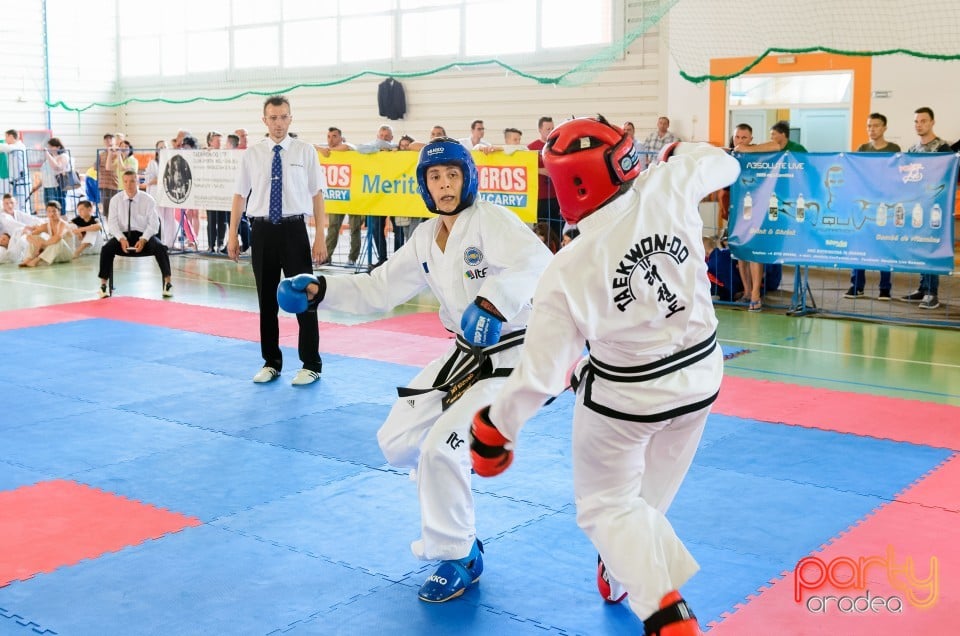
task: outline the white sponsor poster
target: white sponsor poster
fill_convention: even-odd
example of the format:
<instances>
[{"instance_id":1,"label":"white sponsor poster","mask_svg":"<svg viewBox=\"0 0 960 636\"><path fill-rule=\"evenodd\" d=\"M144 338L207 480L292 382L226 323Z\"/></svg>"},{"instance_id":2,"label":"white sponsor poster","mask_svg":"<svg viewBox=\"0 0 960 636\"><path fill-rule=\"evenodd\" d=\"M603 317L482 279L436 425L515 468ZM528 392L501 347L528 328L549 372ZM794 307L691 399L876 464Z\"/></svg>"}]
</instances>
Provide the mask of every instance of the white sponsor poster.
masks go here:
<instances>
[{"instance_id":1,"label":"white sponsor poster","mask_svg":"<svg viewBox=\"0 0 960 636\"><path fill-rule=\"evenodd\" d=\"M231 210L236 176L243 152L235 149L223 150L183 150L165 149L160 151L157 202L160 207L214 210Z\"/></svg>"}]
</instances>

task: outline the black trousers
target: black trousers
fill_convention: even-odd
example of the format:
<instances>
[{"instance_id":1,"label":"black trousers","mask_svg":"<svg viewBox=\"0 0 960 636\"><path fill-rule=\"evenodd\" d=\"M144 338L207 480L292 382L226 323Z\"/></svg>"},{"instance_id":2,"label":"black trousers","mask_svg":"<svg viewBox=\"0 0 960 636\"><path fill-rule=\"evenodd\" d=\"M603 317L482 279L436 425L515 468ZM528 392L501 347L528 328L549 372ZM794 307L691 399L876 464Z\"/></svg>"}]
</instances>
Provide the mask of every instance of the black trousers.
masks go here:
<instances>
[{"instance_id":1,"label":"black trousers","mask_svg":"<svg viewBox=\"0 0 960 636\"><path fill-rule=\"evenodd\" d=\"M311 248L304 219L301 217L297 219L286 219L277 225L260 218L251 218L251 258L259 299L261 352L265 365L280 371L282 367L282 355L279 345L279 330L277 290L281 278L313 272ZM315 310L296 315L299 325L298 353L304 368L320 373L322 365L319 350L318 318Z\"/></svg>"},{"instance_id":2,"label":"black trousers","mask_svg":"<svg viewBox=\"0 0 960 636\"><path fill-rule=\"evenodd\" d=\"M212 251L216 246L225 244L225 235L230 222L230 211L214 210L207 210L207 226L208 248Z\"/></svg>"},{"instance_id":3,"label":"black trousers","mask_svg":"<svg viewBox=\"0 0 960 636\"><path fill-rule=\"evenodd\" d=\"M116 238L110 238L103 247L100 254L99 279L110 280L113 274L113 261L116 256L137 257L154 256L164 279L171 276L171 267L168 252L166 246L162 244L155 234L149 239L141 252L125 252ZM131 247L135 245L141 237L142 233L138 231L124 232Z\"/></svg>"}]
</instances>

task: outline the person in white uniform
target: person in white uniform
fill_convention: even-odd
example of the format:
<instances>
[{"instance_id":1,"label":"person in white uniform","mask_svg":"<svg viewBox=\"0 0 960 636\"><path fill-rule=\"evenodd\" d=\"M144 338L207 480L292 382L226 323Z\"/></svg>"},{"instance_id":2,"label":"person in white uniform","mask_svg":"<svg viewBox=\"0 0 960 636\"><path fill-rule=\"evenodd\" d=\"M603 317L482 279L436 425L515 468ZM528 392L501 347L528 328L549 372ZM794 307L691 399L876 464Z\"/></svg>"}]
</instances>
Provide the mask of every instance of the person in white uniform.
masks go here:
<instances>
[{"instance_id":1,"label":"person in white uniform","mask_svg":"<svg viewBox=\"0 0 960 636\"><path fill-rule=\"evenodd\" d=\"M551 258L550 252L512 211L478 199L478 172L470 153L455 139L437 138L422 148L416 172L421 194L429 210L438 215L420 224L406 243L384 264L368 274L325 278L304 274L281 281L277 299L286 312L299 313L322 302L324 308L359 313L384 312L429 288L440 302L440 322L458 337L449 351L419 372L406 388L399 389L399 398L376 436L386 459L396 467L415 468L421 512L421 537L410 545L414 555L423 560L440 560L439 566L418 591L420 600L439 603L460 596L470 585L477 582L483 569L482 545L477 538L467 438L472 413L492 399L519 358L535 284Z\"/></svg>"},{"instance_id":2,"label":"person in white uniform","mask_svg":"<svg viewBox=\"0 0 960 636\"><path fill-rule=\"evenodd\" d=\"M46 202L46 211L47 219L44 224L33 226L26 238L28 247L19 266L24 267L34 267L43 262L51 265L55 263L68 262L72 260L75 248L75 237L72 231L72 226L62 218L60 202L54 200Z\"/></svg>"},{"instance_id":3,"label":"person in white uniform","mask_svg":"<svg viewBox=\"0 0 960 636\"><path fill-rule=\"evenodd\" d=\"M663 149L668 160L641 172L641 158L629 136L602 118L573 118L552 131L543 150L544 166L552 179L565 221L577 224L581 236L556 254L536 289L525 349L518 365L490 406L476 413L471 433L471 459L476 473L483 476L497 475L509 466L521 428L551 396L561 393L569 382L576 389L572 440L577 521L599 552L597 583L604 600L617 603L628 595L631 609L644 621L647 636L689 636L701 634L696 619L677 590L699 569L696 562L675 533L665 515L691 463L721 381L724 357L716 339L717 322L710 296L698 204L705 195L731 183L739 174L739 164L722 150L706 144L676 143Z\"/></svg>"}]
</instances>

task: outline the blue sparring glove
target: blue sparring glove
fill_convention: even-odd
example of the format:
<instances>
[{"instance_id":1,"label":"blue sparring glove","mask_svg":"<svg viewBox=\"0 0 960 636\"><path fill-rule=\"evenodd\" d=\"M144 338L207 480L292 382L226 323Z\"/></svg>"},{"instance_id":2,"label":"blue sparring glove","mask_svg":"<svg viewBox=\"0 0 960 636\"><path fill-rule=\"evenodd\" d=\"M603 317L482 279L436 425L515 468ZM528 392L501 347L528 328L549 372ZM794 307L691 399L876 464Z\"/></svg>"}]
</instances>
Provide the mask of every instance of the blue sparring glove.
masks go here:
<instances>
[{"instance_id":1,"label":"blue sparring glove","mask_svg":"<svg viewBox=\"0 0 960 636\"><path fill-rule=\"evenodd\" d=\"M502 324L505 319L487 299L478 296L473 304L467 307L462 315L461 326L464 338L474 347L486 347L497 343L500 339Z\"/></svg>"},{"instance_id":2,"label":"blue sparring glove","mask_svg":"<svg viewBox=\"0 0 960 636\"><path fill-rule=\"evenodd\" d=\"M326 282L323 276L318 277L312 274L303 273L280 281L277 290L277 298L279 306L285 311L295 314L299 314L316 308L323 299L326 291ZM308 298L308 288L309 284L315 284L318 288L312 298Z\"/></svg>"}]
</instances>

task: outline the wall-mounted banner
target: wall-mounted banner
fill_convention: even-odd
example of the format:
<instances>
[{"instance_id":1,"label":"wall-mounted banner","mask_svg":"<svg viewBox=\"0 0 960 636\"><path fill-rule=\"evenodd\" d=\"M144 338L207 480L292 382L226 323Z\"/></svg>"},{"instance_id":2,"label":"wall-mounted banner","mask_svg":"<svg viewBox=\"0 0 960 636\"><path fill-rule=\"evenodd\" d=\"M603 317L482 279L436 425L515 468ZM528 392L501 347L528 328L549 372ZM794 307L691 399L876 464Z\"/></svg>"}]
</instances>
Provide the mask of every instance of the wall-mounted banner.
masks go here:
<instances>
[{"instance_id":1,"label":"wall-mounted banner","mask_svg":"<svg viewBox=\"0 0 960 636\"><path fill-rule=\"evenodd\" d=\"M165 149L160 151L159 164L157 204L162 207L214 210L231 210L236 176L242 155L242 150L183 150Z\"/></svg>"},{"instance_id":2,"label":"wall-mounted banner","mask_svg":"<svg viewBox=\"0 0 960 636\"><path fill-rule=\"evenodd\" d=\"M742 171L731 189L729 242L733 255L746 261L934 273L948 273L953 270L954 214L958 171L958 155L945 153L785 153L739 154Z\"/></svg>"},{"instance_id":3,"label":"wall-mounted banner","mask_svg":"<svg viewBox=\"0 0 960 636\"><path fill-rule=\"evenodd\" d=\"M434 216L427 211L419 192L416 177L416 169L419 153L411 151L383 152L372 154L361 154L353 151L331 152L330 157L320 157L327 177L326 207L327 213L359 214L363 215L427 217ZM537 193L537 153L533 151L518 151L508 155L502 152L486 153L472 152L479 174L479 197L511 209L525 222L536 223Z\"/></svg>"}]
</instances>

